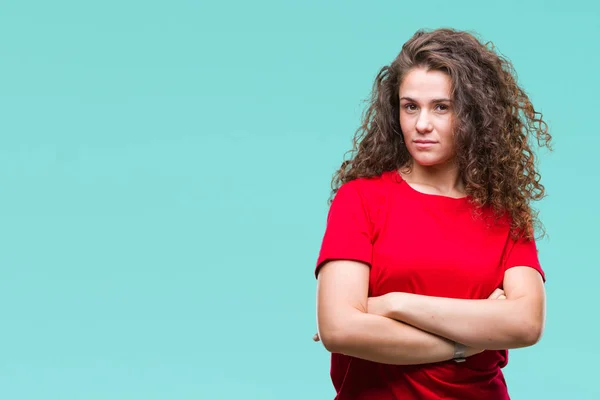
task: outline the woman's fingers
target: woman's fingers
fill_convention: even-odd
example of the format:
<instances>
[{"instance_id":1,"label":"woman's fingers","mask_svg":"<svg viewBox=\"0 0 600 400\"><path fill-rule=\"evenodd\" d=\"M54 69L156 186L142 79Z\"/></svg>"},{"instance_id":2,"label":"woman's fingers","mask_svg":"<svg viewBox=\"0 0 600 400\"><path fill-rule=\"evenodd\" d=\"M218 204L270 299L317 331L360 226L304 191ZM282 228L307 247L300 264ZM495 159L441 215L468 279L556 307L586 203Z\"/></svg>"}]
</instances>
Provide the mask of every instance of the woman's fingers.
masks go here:
<instances>
[{"instance_id":1,"label":"woman's fingers","mask_svg":"<svg viewBox=\"0 0 600 400\"><path fill-rule=\"evenodd\" d=\"M496 288L488 298L489 299L497 299L501 296L504 296L504 292L502 289Z\"/></svg>"}]
</instances>

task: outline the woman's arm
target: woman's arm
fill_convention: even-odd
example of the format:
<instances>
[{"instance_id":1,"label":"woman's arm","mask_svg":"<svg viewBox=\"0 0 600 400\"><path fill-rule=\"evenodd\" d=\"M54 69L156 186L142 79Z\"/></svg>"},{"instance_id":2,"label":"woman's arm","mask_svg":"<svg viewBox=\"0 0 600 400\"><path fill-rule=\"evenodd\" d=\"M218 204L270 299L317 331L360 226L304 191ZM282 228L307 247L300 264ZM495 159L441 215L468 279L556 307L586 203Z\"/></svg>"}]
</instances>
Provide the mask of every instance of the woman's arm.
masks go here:
<instances>
[{"instance_id":1,"label":"woman's arm","mask_svg":"<svg viewBox=\"0 0 600 400\"><path fill-rule=\"evenodd\" d=\"M491 350L517 348L530 346L538 342L543 332L545 321L545 292L542 277L535 269L527 267L513 267L506 271L503 284L506 300L501 301L485 300L470 300L433 297L398 292L370 299L368 304L369 312L389 317L406 323L423 330L475 348L483 348Z\"/></svg>"},{"instance_id":2,"label":"woman's arm","mask_svg":"<svg viewBox=\"0 0 600 400\"><path fill-rule=\"evenodd\" d=\"M334 353L340 353L375 362L400 365L419 364L446 361L453 358L454 350L454 343L448 340L386 317L367 313L369 267L361 262L340 260L328 262L320 269L317 288L317 316L319 336L326 349ZM469 348L465 355L469 356L482 351Z\"/></svg>"}]
</instances>

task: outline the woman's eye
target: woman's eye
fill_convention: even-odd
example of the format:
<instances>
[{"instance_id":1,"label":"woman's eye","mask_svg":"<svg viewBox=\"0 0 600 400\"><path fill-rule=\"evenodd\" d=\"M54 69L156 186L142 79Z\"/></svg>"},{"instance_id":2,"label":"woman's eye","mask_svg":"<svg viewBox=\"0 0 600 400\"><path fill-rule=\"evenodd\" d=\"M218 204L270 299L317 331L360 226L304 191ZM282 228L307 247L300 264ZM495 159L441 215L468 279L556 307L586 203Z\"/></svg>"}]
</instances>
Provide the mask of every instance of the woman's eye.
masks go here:
<instances>
[{"instance_id":1,"label":"woman's eye","mask_svg":"<svg viewBox=\"0 0 600 400\"><path fill-rule=\"evenodd\" d=\"M408 111L414 111L416 110L416 106L413 104L409 104L411 103L407 104L403 107Z\"/></svg>"},{"instance_id":2,"label":"woman's eye","mask_svg":"<svg viewBox=\"0 0 600 400\"><path fill-rule=\"evenodd\" d=\"M448 106L443 104L439 104L437 107L438 110L442 111L446 111L450 108Z\"/></svg>"}]
</instances>

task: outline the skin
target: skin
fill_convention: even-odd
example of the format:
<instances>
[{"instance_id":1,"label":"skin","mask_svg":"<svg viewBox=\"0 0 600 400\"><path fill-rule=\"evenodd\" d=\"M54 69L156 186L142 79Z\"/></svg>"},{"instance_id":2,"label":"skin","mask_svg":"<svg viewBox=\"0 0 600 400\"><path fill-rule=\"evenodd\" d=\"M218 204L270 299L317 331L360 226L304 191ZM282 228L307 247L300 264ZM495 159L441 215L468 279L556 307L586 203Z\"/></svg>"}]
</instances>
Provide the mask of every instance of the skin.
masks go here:
<instances>
[{"instance_id":1,"label":"skin","mask_svg":"<svg viewBox=\"0 0 600 400\"><path fill-rule=\"evenodd\" d=\"M503 280L503 290L497 290L484 300L451 299L396 292L377 297L368 298L369 267L362 263L344 260L329 261L320 270L317 288L317 319L319 332L312 339L322 341L327 350L378 362L393 364L416 364L448 360L452 358L455 342L467 345L467 357L488 349L507 349L531 346L541 338L545 322L545 291L542 279L538 272L526 266L519 266L508 269ZM410 171L400 171L406 182L416 190L426 193L458 198L465 196L464 185L460 180L455 160L453 128L455 120L451 97L452 85L450 77L444 72L415 68L406 75L399 89L400 106L399 119L407 148L413 159Z\"/></svg>"},{"instance_id":2,"label":"skin","mask_svg":"<svg viewBox=\"0 0 600 400\"><path fill-rule=\"evenodd\" d=\"M419 68L408 73L404 79L399 89L400 106L399 119L406 146L413 159L412 170L409 174L402 174L406 181L417 190L430 194L444 195L451 197L464 197L464 186L458 178L458 170L455 164L455 157L453 127L455 120L452 105L451 94L452 86L450 78L444 73L439 71L429 71Z\"/></svg>"},{"instance_id":3,"label":"skin","mask_svg":"<svg viewBox=\"0 0 600 400\"><path fill-rule=\"evenodd\" d=\"M383 315L387 313L390 307L386 307L384 302L385 296L380 296L378 297L372 297L368 299L368 312L378 315ZM494 290L488 298L490 300L505 300L506 298L505 294L503 290L498 288ZM318 333L313 335L313 341L317 342L321 340ZM474 355L477 351L473 351Z\"/></svg>"}]
</instances>

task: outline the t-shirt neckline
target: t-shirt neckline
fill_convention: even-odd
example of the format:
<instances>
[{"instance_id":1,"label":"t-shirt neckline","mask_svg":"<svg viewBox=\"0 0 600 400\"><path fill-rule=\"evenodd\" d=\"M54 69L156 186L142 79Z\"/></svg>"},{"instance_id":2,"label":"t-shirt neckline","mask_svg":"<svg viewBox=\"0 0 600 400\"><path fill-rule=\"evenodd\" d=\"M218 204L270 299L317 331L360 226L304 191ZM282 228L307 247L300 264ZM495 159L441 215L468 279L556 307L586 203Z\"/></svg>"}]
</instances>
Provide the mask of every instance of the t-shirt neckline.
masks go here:
<instances>
[{"instance_id":1,"label":"t-shirt neckline","mask_svg":"<svg viewBox=\"0 0 600 400\"><path fill-rule=\"evenodd\" d=\"M455 197L446 196L438 194L434 194L422 192L418 190L413 187L403 178L398 170L394 170L390 172L395 181L406 186L412 193L425 199L444 201L454 203L462 203L468 201L469 196Z\"/></svg>"}]
</instances>

